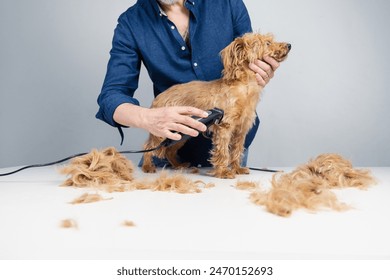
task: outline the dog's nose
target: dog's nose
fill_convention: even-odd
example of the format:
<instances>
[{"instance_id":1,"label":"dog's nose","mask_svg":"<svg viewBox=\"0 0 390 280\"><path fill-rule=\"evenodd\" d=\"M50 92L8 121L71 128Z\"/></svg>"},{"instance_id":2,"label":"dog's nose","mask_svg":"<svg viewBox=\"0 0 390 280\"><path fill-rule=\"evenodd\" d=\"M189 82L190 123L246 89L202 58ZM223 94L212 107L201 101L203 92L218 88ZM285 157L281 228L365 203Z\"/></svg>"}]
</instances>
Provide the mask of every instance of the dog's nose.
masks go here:
<instances>
[{"instance_id":1,"label":"dog's nose","mask_svg":"<svg viewBox=\"0 0 390 280\"><path fill-rule=\"evenodd\" d=\"M291 44L288 43L287 46L288 50L291 50L291 46L292 48Z\"/></svg>"}]
</instances>

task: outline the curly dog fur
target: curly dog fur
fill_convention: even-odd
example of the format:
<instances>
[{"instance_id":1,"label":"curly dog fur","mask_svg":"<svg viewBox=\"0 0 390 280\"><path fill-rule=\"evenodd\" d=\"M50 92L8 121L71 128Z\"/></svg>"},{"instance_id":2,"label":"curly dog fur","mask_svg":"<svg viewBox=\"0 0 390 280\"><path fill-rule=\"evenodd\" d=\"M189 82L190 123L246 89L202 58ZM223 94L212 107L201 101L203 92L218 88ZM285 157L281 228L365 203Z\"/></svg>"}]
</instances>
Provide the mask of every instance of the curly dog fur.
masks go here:
<instances>
[{"instance_id":1,"label":"curly dog fur","mask_svg":"<svg viewBox=\"0 0 390 280\"><path fill-rule=\"evenodd\" d=\"M151 107L182 106L193 106L205 110L216 107L224 110L224 116L221 122L211 128L213 135L212 139L213 145L210 162L214 168L209 174L221 178L234 178L236 174L249 174L249 169L241 166L241 158L244 147L245 136L253 125L256 115L256 108L259 101L262 88L257 82L254 72L249 69L249 64L258 59L262 60L266 56L270 56L280 62L286 58L291 46L287 43L275 42L271 34L263 35L255 33L248 33L234 40L234 41L221 51L221 55L224 68L221 79L208 82L202 81L195 81L174 86L157 96ZM183 141L169 147L164 147L156 151L145 154L142 170L148 173L155 173L156 169L152 161L152 155L162 158L167 158L173 167L187 167L186 163L180 163L176 158L177 151L186 143ZM160 144L164 139L150 134L148 139L144 145L144 149L150 149Z\"/></svg>"},{"instance_id":2,"label":"curly dog fur","mask_svg":"<svg viewBox=\"0 0 390 280\"><path fill-rule=\"evenodd\" d=\"M353 168L351 162L339 155L335 154L321 154L309 162L298 167L289 173L274 174L271 182L272 187L269 191L257 190L251 194L251 199L255 204L264 205L269 212L285 217L290 216L293 211L302 208L314 211L323 208L330 208L338 211L348 209L347 205L338 201L337 197L331 190L336 188L353 187L360 189L364 189L373 184L375 184L375 180L369 170L359 169Z\"/></svg>"},{"instance_id":3,"label":"curly dog fur","mask_svg":"<svg viewBox=\"0 0 390 280\"><path fill-rule=\"evenodd\" d=\"M118 191L126 191L128 182L133 181L133 174L134 168L133 163L120 153L113 147L109 147L100 151L96 149L94 149L88 154L74 158L67 166L63 167L60 171L61 174L71 175L62 185L63 186L96 187L109 186L111 192Z\"/></svg>"}]
</instances>

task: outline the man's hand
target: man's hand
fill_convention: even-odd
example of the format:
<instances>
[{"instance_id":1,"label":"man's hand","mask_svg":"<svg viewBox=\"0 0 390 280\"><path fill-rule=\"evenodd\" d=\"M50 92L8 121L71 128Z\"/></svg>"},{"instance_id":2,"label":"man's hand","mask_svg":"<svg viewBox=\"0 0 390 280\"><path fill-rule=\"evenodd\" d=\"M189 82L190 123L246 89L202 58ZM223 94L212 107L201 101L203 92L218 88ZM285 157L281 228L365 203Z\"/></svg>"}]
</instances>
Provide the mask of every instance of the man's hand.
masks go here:
<instances>
[{"instance_id":1,"label":"man's hand","mask_svg":"<svg viewBox=\"0 0 390 280\"><path fill-rule=\"evenodd\" d=\"M279 66L281 64L274 59L270 57L265 57L264 60L265 61L257 60L253 63L249 63L249 68L256 73L256 77L257 81L260 86L265 87L268 83L273 77L276 70Z\"/></svg>"},{"instance_id":2,"label":"man's hand","mask_svg":"<svg viewBox=\"0 0 390 280\"><path fill-rule=\"evenodd\" d=\"M198 136L199 132L203 132L207 130L207 127L202 123L192 118L191 116L201 117L206 117L209 115L204 111L195 107L185 106L153 108L145 108L128 103L120 104L115 111L113 118L118 123L125 126L142 128L159 137L165 138L169 138L173 140L180 140L181 136L177 132L189 135L193 137Z\"/></svg>"},{"instance_id":3,"label":"man's hand","mask_svg":"<svg viewBox=\"0 0 390 280\"><path fill-rule=\"evenodd\" d=\"M178 107L170 107L152 108L145 111L141 115L143 127L151 133L157 136L174 140L180 140L181 136L176 132L179 132L195 137L199 135L199 131L203 132L207 130L207 126L191 117L191 116L202 117L206 117L209 115L204 111L193 107L182 106Z\"/></svg>"}]
</instances>

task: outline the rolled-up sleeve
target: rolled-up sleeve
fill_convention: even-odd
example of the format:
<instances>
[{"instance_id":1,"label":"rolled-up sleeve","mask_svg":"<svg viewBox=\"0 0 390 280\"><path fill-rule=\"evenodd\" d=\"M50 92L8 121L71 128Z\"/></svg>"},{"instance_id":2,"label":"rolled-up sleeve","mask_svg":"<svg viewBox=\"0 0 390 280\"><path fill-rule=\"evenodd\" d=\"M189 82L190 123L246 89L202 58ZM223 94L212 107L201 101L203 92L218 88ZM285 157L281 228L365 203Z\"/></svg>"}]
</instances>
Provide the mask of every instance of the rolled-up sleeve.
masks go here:
<instances>
[{"instance_id":1,"label":"rolled-up sleeve","mask_svg":"<svg viewBox=\"0 0 390 280\"><path fill-rule=\"evenodd\" d=\"M113 114L118 106L124 103L131 103L139 106L139 101L133 97L134 93L138 86L141 62L140 55L137 50L137 46L132 34L126 15L123 14L119 17L117 26L115 30L110 53L110 57L105 78L101 92L98 98L99 109L96 115L97 118L102 120L111 125L116 127L121 126L115 122L113 118Z\"/></svg>"}]
</instances>

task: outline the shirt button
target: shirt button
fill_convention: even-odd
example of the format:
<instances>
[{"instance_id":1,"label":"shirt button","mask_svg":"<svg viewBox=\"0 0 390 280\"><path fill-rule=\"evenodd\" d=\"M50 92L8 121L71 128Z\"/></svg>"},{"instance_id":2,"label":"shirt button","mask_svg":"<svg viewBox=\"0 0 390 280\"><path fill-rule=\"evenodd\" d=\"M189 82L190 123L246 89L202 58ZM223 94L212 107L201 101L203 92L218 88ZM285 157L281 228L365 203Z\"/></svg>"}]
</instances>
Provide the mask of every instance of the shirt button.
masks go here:
<instances>
[{"instance_id":1,"label":"shirt button","mask_svg":"<svg viewBox=\"0 0 390 280\"><path fill-rule=\"evenodd\" d=\"M171 28L173 31L175 28L175 26L172 25Z\"/></svg>"},{"instance_id":2,"label":"shirt button","mask_svg":"<svg viewBox=\"0 0 390 280\"><path fill-rule=\"evenodd\" d=\"M182 50L184 51L186 48L185 46L182 46L181 49Z\"/></svg>"},{"instance_id":3,"label":"shirt button","mask_svg":"<svg viewBox=\"0 0 390 280\"><path fill-rule=\"evenodd\" d=\"M192 64L195 66L196 68L198 65L196 62Z\"/></svg>"}]
</instances>

